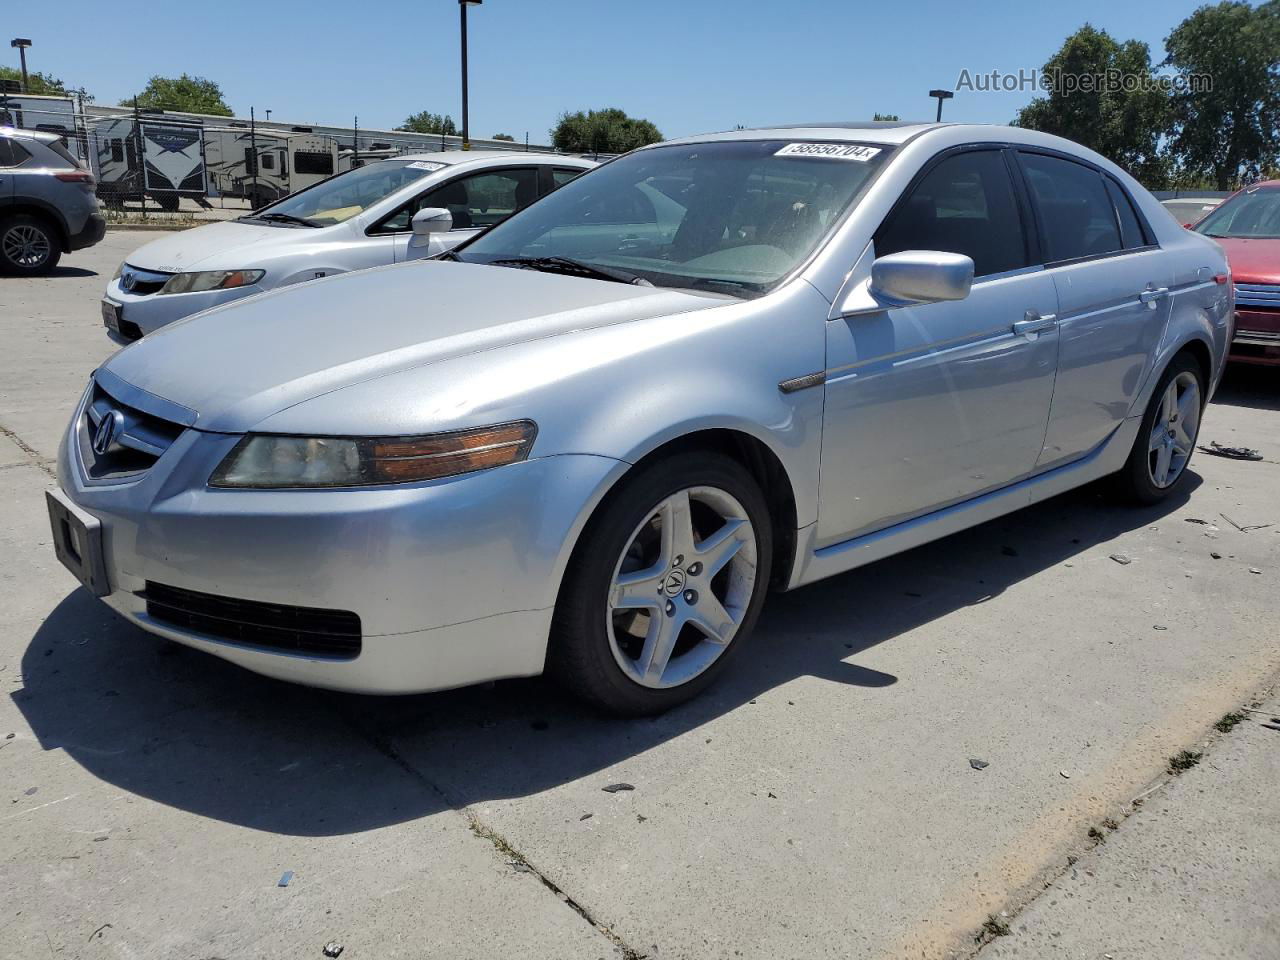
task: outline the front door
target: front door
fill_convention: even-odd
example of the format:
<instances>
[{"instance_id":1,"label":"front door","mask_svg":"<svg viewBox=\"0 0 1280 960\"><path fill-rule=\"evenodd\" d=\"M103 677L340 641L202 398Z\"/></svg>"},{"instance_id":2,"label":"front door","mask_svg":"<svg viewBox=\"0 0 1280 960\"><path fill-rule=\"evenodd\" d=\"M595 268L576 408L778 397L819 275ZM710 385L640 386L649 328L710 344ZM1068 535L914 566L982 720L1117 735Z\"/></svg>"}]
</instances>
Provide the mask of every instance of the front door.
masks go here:
<instances>
[{"instance_id":1,"label":"front door","mask_svg":"<svg viewBox=\"0 0 1280 960\"><path fill-rule=\"evenodd\" d=\"M1135 398L1144 383L1170 311L1169 287L1173 281L1172 265L1151 239L1126 192L1107 174L1057 155L1019 151L1018 157L1040 225L1044 259L1055 284L1059 303L1059 356L1057 382L1040 467L1048 468L1078 459L1102 444L1130 413Z\"/></svg>"},{"instance_id":2,"label":"front door","mask_svg":"<svg viewBox=\"0 0 1280 960\"><path fill-rule=\"evenodd\" d=\"M1054 385L1058 339L1053 323L1058 304L1053 279L1041 268L1030 264L1023 213L1016 199L1004 150L975 149L945 154L919 180L885 220L874 240L875 255L911 250L939 250L969 255L975 262L975 284L966 300L897 308L828 322L826 394L820 488L818 547L884 528L1013 482L1033 471L1042 446ZM1044 329L1021 333L1029 319Z\"/></svg>"}]
</instances>

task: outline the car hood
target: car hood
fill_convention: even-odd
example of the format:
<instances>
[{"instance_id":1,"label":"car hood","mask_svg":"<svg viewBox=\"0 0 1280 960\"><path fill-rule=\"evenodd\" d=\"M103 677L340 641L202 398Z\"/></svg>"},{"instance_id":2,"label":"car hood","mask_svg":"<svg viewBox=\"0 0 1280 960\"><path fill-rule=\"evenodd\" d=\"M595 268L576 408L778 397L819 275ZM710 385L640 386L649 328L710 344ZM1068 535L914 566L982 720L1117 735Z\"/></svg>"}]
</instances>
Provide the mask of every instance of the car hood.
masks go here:
<instances>
[{"instance_id":1,"label":"car hood","mask_svg":"<svg viewBox=\"0 0 1280 960\"><path fill-rule=\"evenodd\" d=\"M725 305L722 297L535 272L531 270L433 261L419 261L341 275L288 287L222 306L163 328L118 352L103 367L135 387L196 411L198 429L238 433L287 408L331 391L408 369L528 341L619 323Z\"/></svg>"},{"instance_id":2,"label":"car hood","mask_svg":"<svg viewBox=\"0 0 1280 960\"><path fill-rule=\"evenodd\" d=\"M260 257L263 251L259 249L248 255L240 254L245 247L264 245L272 247L296 242L304 233L310 241L319 230L299 227L276 227L259 224L225 221L167 235L144 245L129 255L126 262L139 269L168 273L175 273L197 269L240 269L254 266L253 257ZM210 263L211 258L225 261L226 254L234 254L234 261Z\"/></svg>"},{"instance_id":3,"label":"car hood","mask_svg":"<svg viewBox=\"0 0 1280 960\"><path fill-rule=\"evenodd\" d=\"M1227 256L1234 283L1259 284L1280 284L1280 239L1260 238L1237 238L1223 237L1214 239L1220 244Z\"/></svg>"}]
</instances>

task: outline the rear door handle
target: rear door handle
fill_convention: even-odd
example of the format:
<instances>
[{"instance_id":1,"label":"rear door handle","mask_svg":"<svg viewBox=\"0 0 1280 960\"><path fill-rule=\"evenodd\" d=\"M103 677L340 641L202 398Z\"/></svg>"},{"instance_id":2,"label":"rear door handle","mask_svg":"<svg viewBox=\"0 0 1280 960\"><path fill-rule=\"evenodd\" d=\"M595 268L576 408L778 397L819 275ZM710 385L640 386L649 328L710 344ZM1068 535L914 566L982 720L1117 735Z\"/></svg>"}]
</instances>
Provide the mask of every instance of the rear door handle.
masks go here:
<instances>
[{"instance_id":1,"label":"rear door handle","mask_svg":"<svg viewBox=\"0 0 1280 960\"><path fill-rule=\"evenodd\" d=\"M1139 301L1146 304L1153 304L1158 300L1169 294L1169 287L1154 288L1150 286L1139 293Z\"/></svg>"},{"instance_id":2,"label":"rear door handle","mask_svg":"<svg viewBox=\"0 0 1280 960\"><path fill-rule=\"evenodd\" d=\"M1024 319L1013 323L1011 328L1015 334L1028 335L1050 330L1059 323L1055 314L1041 315L1034 311L1030 310L1025 313Z\"/></svg>"}]
</instances>

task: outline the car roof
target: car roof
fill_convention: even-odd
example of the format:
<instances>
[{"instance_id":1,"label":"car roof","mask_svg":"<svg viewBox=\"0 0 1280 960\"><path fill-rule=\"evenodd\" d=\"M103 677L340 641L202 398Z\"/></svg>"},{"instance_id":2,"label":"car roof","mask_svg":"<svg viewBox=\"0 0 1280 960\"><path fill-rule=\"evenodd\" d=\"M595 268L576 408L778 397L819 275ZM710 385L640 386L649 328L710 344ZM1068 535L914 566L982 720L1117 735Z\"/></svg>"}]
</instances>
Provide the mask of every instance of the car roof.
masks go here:
<instances>
[{"instance_id":1,"label":"car roof","mask_svg":"<svg viewBox=\"0 0 1280 960\"><path fill-rule=\"evenodd\" d=\"M566 161L592 163L581 158L566 155L517 151L492 150L488 151L455 151L408 153L394 156L386 159L417 161L426 161L453 164L477 161L488 161L493 160L535 162L543 163L554 162L558 163Z\"/></svg>"},{"instance_id":2,"label":"car roof","mask_svg":"<svg viewBox=\"0 0 1280 960\"><path fill-rule=\"evenodd\" d=\"M665 143L693 143L715 141L795 139L805 138L820 140L853 140L891 145L899 145L921 133L934 128L952 127L957 125L920 122L882 121L840 121L836 122L773 125L768 127L734 130L675 139Z\"/></svg>"},{"instance_id":3,"label":"car roof","mask_svg":"<svg viewBox=\"0 0 1280 960\"><path fill-rule=\"evenodd\" d=\"M9 136L16 136L35 140L45 143L57 141L61 138L62 134L45 131L34 130L23 128L17 128L9 126L0 126L0 135Z\"/></svg>"}]
</instances>

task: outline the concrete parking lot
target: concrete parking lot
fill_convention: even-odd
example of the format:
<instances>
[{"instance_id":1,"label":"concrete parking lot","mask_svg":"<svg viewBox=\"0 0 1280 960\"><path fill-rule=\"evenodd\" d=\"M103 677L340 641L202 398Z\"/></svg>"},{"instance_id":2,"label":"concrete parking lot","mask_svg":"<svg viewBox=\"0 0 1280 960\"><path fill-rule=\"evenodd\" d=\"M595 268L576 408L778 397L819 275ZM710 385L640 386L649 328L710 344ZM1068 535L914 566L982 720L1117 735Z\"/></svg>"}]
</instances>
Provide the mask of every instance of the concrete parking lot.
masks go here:
<instances>
[{"instance_id":1,"label":"concrete parking lot","mask_svg":"<svg viewBox=\"0 0 1280 960\"><path fill-rule=\"evenodd\" d=\"M603 720L537 679L412 698L367 698L289 687L139 631L87 595L54 559L44 506L59 435L90 371L115 350L101 329L96 301L120 259L155 235L113 230L99 247L67 257L54 277L0 280L0 775L0 957L317 958L331 940L343 944L342 958L753 958L1046 957L1275 958L1280 931L1273 893L1280 882L1279 725L1270 691L1280 669L1280 371L1234 369L1205 417L1201 440L1260 448L1263 463L1195 456L1185 497L1144 511L1114 505L1091 487L842 577L771 599L750 649L724 681L695 703L652 721ZM1205 755L1176 779L1165 768L1182 750ZM1244 706L1246 719L1227 733L1213 723Z\"/></svg>"}]
</instances>

